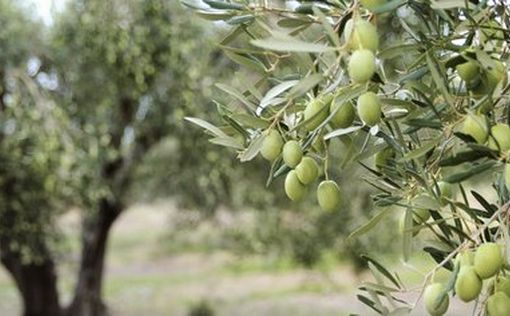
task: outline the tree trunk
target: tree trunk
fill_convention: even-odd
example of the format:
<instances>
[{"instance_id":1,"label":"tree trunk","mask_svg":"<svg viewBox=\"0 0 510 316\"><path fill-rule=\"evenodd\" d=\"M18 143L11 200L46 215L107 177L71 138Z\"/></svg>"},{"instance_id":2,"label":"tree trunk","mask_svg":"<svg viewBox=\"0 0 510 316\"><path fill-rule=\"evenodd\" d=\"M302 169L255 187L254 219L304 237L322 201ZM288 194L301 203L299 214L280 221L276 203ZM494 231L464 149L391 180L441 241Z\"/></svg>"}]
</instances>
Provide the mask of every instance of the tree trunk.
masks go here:
<instances>
[{"instance_id":1,"label":"tree trunk","mask_svg":"<svg viewBox=\"0 0 510 316\"><path fill-rule=\"evenodd\" d=\"M107 242L110 229L113 223L123 209L120 203L109 201L103 198L99 204L99 208L98 212L85 219L83 224L82 247L81 259L77 284L75 290L74 297L66 312L67 316L98 316L107 315L107 309L102 299L102 288L103 274Z\"/></svg>"},{"instance_id":2,"label":"tree trunk","mask_svg":"<svg viewBox=\"0 0 510 316\"><path fill-rule=\"evenodd\" d=\"M2 242L2 263L12 276L20 292L23 302L24 309L23 316L59 316L62 314L58 298L57 281L54 262L50 258L45 259L41 262L36 262L27 264L23 263L18 253L5 249L9 246Z\"/></svg>"}]
</instances>

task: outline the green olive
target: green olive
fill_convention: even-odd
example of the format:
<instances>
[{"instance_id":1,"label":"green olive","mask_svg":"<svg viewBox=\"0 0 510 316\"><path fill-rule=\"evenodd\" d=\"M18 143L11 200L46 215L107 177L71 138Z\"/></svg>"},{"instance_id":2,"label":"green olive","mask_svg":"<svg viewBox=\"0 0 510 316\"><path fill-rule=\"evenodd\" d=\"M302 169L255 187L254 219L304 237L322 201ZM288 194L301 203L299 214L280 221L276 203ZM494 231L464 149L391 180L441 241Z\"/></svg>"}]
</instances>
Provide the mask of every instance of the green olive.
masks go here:
<instances>
[{"instance_id":1,"label":"green olive","mask_svg":"<svg viewBox=\"0 0 510 316\"><path fill-rule=\"evenodd\" d=\"M440 316L445 314L448 309L449 305L449 299L448 294L441 298L441 294L445 291L444 285L440 283L434 283L429 285L425 288L424 295L424 300L425 306L430 315L435 316Z\"/></svg>"},{"instance_id":2,"label":"green olive","mask_svg":"<svg viewBox=\"0 0 510 316\"><path fill-rule=\"evenodd\" d=\"M378 97L375 93L371 92L367 92L358 97L357 103L357 107L358 115L361 119L366 125L371 126L376 125L380 121L381 117L381 107L380 102Z\"/></svg>"},{"instance_id":3,"label":"green olive","mask_svg":"<svg viewBox=\"0 0 510 316\"><path fill-rule=\"evenodd\" d=\"M477 62L471 60L464 63L457 65L456 68L458 74L460 78L469 83L469 82L473 82L474 80L478 79L480 71Z\"/></svg>"},{"instance_id":4,"label":"green olive","mask_svg":"<svg viewBox=\"0 0 510 316\"><path fill-rule=\"evenodd\" d=\"M283 151L282 153L283 159L286 165L292 168L294 168L298 165L302 158L303 154L301 147L298 142L294 140L289 140L291 141L287 141L283 147Z\"/></svg>"},{"instance_id":5,"label":"green olive","mask_svg":"<svg viewBox=\"0 0 510 316\"><path fill-rule=\"evenodd\" d=\"M263 141L260 151L261 155L267 160L271 161L277 158L281 151L283 144L283 140L279 133L275 130L271 130L268 134Z\"/></svg>"},{"instance_id":6,"label":"green olive","mask_svg":"<svg viewBox=\"0 0 510 316\"><path fill-rule=\"evenodd\" d=\"M486 308L489 316L508 316L510 311L510 298L503 292L496 292L487 299Z\"/></svg>"},{"instance_id":7,"label":"green olive","mask_svg":"<svg viewBox=\"0 0 510 316\"><path fill-rule=\"evenodd\" d=\"M346 128L352 125L355 117L355 112L354 108L351 103L337 104L339 103L332 102L330 106L330 113L335 113L331 120L331 125L336 128Z\"/></svg>"},{"instance_id":8,"label":"green olive","mask_svg":"<svg viewBox=\"0 0 510 316\"><path fill-rule=\"evenodd\" d=\"M348 72L350 77L354 82L359 83L364 83L371 79L375 72L376 68L375 57L372 51L365 49L360 49L355 51L354 51L350 58L348 65Z\"/></svg>"},{"instance_id":9,"label":"green olive","mask_svg":"<svg viewBox=\"0 0 510 316\"><path fill-rule=\"evenodd\" d=\"M386 3L386 0L360 0L360 3L367 9L372 11L378 7Z\"/></svg>"},{"instance_id":10,"label":"green olive","mask_svg":"<svg viewBox=\"0 0 510 316\"><path fill-rule=\"evenodd\" d=\"M300 182L298 178L295 170L291 170L287 175L285 180L284 187L286 195L293 201L297 201L301 200L304 196L306 192L306 187Z\"/></svg>"},{"instance_id":11,"label":"green olive","mask_svg":"<svg viewBox=\"0 0 510 316\"><path fill-rule=\"evenodd\" d=\"M458 296L462 301L467 302L474 300L478 297L482 289L482 281L475 271L474 267L469 265L461 266L455 284L455 290Z\"/></svg>"},{"instance_id":12,"label":"green olive","mask_svg":"<svg viewBox=\"0 0 510 316\"><path fill-rule=\"evenodd\" d=\"M506 295L510 297L510 277L506 276L507 277L499 277L496 281L495 286L495 290L497 291L504 292Z\"/></svg>"},{"instance_id":13,"label":"green olive","mask_svg":"<svg viewBox=\"0 0 510 316\"><path fill-rule=\"evenodd\" d=\"M494 150L498 150L504 152L510 150L510 126L502 123L498 123L491 128L491 134L489 138L488 143L489 148Z\"/></svg>"},{"instance_id":14,"label":"green olive","mask_svg":"<svg viewBox=\"0 0 510 316\"><path fill-rule=\"evenodd\" d=\"M306 122L303 127L308 131L311 131L315 129L327 118L329 114L328 109L333 97L332 95L325 95L327 96L322 96L315 99L309 103L306 107L304 111L304 119Z\"/></svg>"},{"instance_id":15,"label":"green olive","mask_svg":"<svg viewBox=\"0 0 510 316\"><path fill-rule=\"evenodd\" d=\"M303 157L300 163L296 166L295 170L298 178L300 182L306 185L312 182L317 178L318 174L318 166L316 162L313 158L309 157Z\"/></svg>"},{"instance_id":16,"label":"green olive","mask_svg":"<svg viewBox=\"0 0 510 316\"><path fill-rule=\"evenodd\" d=\"M508 191L510 192L510 164L508 161L505 165L504 170L504 177L505 185Z\"/></svg>"},{"instance_id":17,"label":"green olive","mask_svg":"<svg viewBox=\"0 0 510 316\"><path fill-rule=\"evenodd\" d=\"M348 47L353 50L362 49L367 49L373 52L377 51L379 45L379 41L376 27L371 23L365 20L361 19L349 19L346 24L344 30L345 39Z\"/></svg>"},{"instance_id":18,"label":"green olive","mask_svg":"<svg viewBox=\"0 0 510 316\"><path fill-rule=\"evenodd\" d=\"M476 96L481 96L491 94L500 82L502 82L502 86L506 85L508 81L508 77L506 67L502 62L493 59L494 66L488 69L485 69L484 73L485 75L483 80L481 80L478 84L470 88Z\"/></svg>"},{"instance_id":19,"label":"green olive","mask_svg":"<svg viewBox=\"0 0 510 316\"><path fill-rule=\"evenodd\" d=\"M492 67L487 70L487 77L490 89L494 89L496 87L499 82L503 82L503 86L507 85L508 77L505 65L500 61L496 60L493 60L495 67Z\"/></svg>"},{"instance_id":20,"label":"green olive","mask_svg":"<svg viewBox=\"0 0 510 316\"><path fill-rule=\"evenodd\" d=\"M331 211L336 209L340 205L341 199L341 195L340 190L336 182L329 180L325 180L320 183L317 190L317 196L318 202L321 208L326 211Z\"/></svg>"},{"instance_id":21,"label":"green olive","mask_svg":"<svg viewBox=\"0 0 510 316\"><path fill-rule=\"evenodd\" d=\"M488 136L488 130L487 121L486 117L482 115L468 114L464 120L462 131L462 133L469 135L474 139L475 139L477 143L481 144L485 143Z\"/></svg>"},{"instance_id":22,"label":"green olive","mask_svg":"<svg viewBox=\"0 0 510 316\"><path fill-rule=\"evenodd\" d=\"M504 261L501 247L497 243L488 242L490 243L485 243L479 246L475 253L474 262L474 267L476 272L482 279L486 279L491 277L495 275L501 268Z\"/></svg>"}]
</instances>

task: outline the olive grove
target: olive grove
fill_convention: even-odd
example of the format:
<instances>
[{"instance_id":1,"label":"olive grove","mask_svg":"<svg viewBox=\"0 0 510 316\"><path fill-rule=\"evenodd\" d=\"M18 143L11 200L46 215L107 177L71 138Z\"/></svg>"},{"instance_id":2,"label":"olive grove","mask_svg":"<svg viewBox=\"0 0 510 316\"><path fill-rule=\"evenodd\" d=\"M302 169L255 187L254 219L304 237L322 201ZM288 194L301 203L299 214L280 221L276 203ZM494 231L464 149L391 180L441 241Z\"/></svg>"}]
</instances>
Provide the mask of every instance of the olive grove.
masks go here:
<instances>
[{"instance_id":1,"label":"olive grove","mask_svg":"<svg viewBox=\"0 0 510 316\"><path fill-rule=\"evenodd\" d=\"M447 314L451 299L472 303L473 315L506 315L510 314L509 239L508 221L510 206L510 112L508 74L510 10L507 1L451 0L354 0L281 1L261 0L181 0L182 4L203 18L230 25L230 31L220 44L226 55L246 69L244 86L218 85L231 96L231 103L219 109L223 124L216 126L199 117L186 118L210 134L212 143L236 149L240 162L252 161L260 154L268 163L268 190L272 190L273 180L284 177L282 185L288 198L298 203L311 191L316 192L317 203L324 212L346 212L341 202L351 196L341 193L354 185L374 187L372 218L350 234L350 241L370 232L384 217L399 217L402 234L401 252L404 263L417 252L426 252L437 264L423 276L421 286L411 289L392 268L366 256L375 280L360 285L359 300L381 315L398 315L410 313L422 302L431 316ZM353 168L362 168L365 173L361 181L342 183L337 176ZM451 271L446 283L435 279L436 272L445 269ZM413 300L404 299L401 294L415 292Z\"/></svg>"}]
</instances>

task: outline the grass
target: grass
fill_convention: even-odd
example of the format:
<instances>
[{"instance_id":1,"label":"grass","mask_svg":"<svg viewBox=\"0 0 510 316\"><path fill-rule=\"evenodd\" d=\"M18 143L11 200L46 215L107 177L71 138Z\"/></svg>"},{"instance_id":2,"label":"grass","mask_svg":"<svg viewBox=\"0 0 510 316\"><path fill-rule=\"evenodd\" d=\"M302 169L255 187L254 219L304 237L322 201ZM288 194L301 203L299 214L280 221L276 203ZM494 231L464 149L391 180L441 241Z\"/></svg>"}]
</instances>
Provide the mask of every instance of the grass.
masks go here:
<instances>
[{"instance_id":1,"label":"grass","mask_svg":"<svg viewBox=\"0 0 510 316\"><path fill-rule=\"evenodd\" d=\"M356 312L362 315L372 315L355 298L356 287L360 281L346 261L340 261L335 253L326 253L314 270L307 270L298 266L289 258L261 256L237 256L224 251L199 251L200 247L185 251L177 246L178 251L161 252L161 241L168 237L166 218L169 214L166 208L155 205L134 208L125 214L113 228L108 252L104 293L113 314L118 316L151 315L179 316L186 315L188 310L202 300L209 302L217 316L241 315L246 316L258 315L279 316L289 315L308 316L346 315L350 312ZM401 264L400 259L393 256L385 256L382 261L396 268L402 278L413 284L419 284L425 272L434 264L424 256L417 256L410 262L419 273ZM19 305L16 291L3 269L0 273L0 315L19 315ZM68 259L61 268L60 287L64 297L69 298L74 285L75 261ZM65 232L69 237L70 258L76 258L78 249L77 218L67 219Z\"/></svg>"}]
</instances>

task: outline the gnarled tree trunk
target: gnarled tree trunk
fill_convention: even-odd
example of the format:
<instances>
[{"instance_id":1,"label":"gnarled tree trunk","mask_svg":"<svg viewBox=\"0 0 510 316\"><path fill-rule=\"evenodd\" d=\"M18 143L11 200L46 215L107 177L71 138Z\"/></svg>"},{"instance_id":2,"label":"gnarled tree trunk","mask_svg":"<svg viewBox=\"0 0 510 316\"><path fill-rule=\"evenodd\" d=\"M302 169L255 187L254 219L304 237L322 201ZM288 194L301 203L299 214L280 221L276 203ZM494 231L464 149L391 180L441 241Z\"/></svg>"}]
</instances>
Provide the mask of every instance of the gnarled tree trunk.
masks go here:
<instances>
[{"instance_id":1,"label":"gnarled tree trunk","mask_svg":"<svg viewBox=\"0 0 510 316\"><path fill-rule=\"evenodd\" d=\"M8 249L8 244L4 239L1 244L1 261L4 266L12 276L22 297L24 310L23 316L58 316L62 315L61 308L59 302L57 287L57 279L53 260L49 258L39 261L31 263L24 263L19 254Z\"/></svg>"},{"instance_id":2,"label":"gnarled tree trunk","mask_svg":"<svg viewBox=\"0 0 510 316\"><path fill-rule=\"evenodd\" d=\"M123 209L120 203L109 201L106 199L102 199L99 204L99 208L98 212L85 219L83 224L82 241L82 251L78 279L73 299L66 311L66 315L71 316L98 316L107 315L107 309L102 299L102 288L103 274L106 250L109 231L113 223Z\"/></svg>"}]
</instances>

